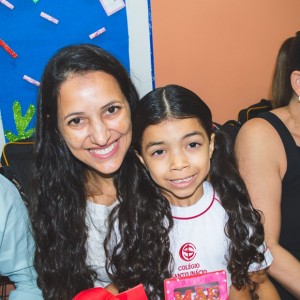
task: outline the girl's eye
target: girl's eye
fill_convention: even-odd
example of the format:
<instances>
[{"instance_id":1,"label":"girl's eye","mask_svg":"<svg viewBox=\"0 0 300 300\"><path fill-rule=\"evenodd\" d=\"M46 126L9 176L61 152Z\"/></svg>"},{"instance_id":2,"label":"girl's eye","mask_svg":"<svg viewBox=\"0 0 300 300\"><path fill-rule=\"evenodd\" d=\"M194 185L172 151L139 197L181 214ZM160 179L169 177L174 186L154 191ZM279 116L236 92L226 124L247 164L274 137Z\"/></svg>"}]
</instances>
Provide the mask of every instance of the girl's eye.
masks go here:
<instances>
[{"instance_id":1,"label":"girl's eye","mask_svg":"<svg viewBox=\"0 0 300 300\"><path fill-rule=\"evenodd\" d=\"M191 148L195 148L199 146L199 143L193 142L189 144L190 149Z\"/></svg>"},{"instance_id":2,"label":"girl's eye","mask_svg":"<svg viewBox=\"0 0 300 300\"><path fill-rule=\"evenodd\" d=\"M122 108L120 106L114 105L112 106L111 106L107 109L106 113L107 111L107 114L113 114L120 110Z\"/></svg>"},{"instance_id":3,"label":"girl's eye","mask_svg":"<svg viewBox=\"0 0 300 300\"><path fill-rule=\"evenodd\" d=\"M154 156L158 156L163 154L164 152L164 150L156 150L155 153L154 151L152 155Z\"/></svg>"}]
</instances>

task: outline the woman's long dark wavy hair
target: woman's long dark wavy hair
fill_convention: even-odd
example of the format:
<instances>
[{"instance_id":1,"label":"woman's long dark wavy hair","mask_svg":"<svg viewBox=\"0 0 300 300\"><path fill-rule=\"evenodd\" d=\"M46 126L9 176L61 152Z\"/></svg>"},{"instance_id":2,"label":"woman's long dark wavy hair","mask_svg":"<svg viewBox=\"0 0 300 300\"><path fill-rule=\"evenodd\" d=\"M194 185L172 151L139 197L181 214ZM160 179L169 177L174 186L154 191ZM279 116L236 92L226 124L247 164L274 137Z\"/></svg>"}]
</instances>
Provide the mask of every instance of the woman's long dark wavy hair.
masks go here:
<instances>
[{"instance_id":1,"label":"woman's long dark wavy hair","mask_svg":"<svg viewBox=\"0 0 300 300\"><path fill-rule=\"evenodd\" d=\"M110 233L106 242L107 249L112 244L117 243L110 255L110 260L108 264L112 280L121 291L140 283L144 285L150 299L163 299L163 280L172 275L172 255L170 251L169 233L173 225L173 221L169 202L164 197L144 166L136 156L135 151L141 154L141 141L144 130L150 125L159 124L165 120L170 119L196 118L204 128L210 140L212 132L212 117L210 109L196 94L185 88L175 85L169 85L150 92L139 101L133 120L133 137L132 146L129 152L128 160L124 161L126 165L119 174L120 179L118 188L122 200L119 206L114 209L111 216ZM233 149L230 140L220 131L216 131L215 136L215 144L214 153L211 160L211 168L208 177L213 187L219 195L223 206L228 216L228 221L224 230L230 241L228 252L228 270L231 274L233 284L238 290L249 285L255 294L256 285L249 277L248 271L250 264L255 262L260 263L264 260L264 255L257 250L264 243L264 234L263 227L260 221L260 214L252 207L246 187L238 171Z\"/></svg>"},{"instance_id":2,"label":"woman's long dark wavy hair","mask_svg":"<svg viewBox=\"0 0 300 300\"><path fill-rule=\"evenodd\" d=\"M34 265L38 274L38 285L42 290L44 299L63 300L70 300L80 291L92 287L96 275L90 266L86 266L87 251L86 247L87 235L87 230L85 221L87 193L85 189L86 166L74 157L66 145L58 129L57 111L60 88L67 78L75 74L83 74L94 71L102 71L115 77L133 112L138 99L138 94L126 71L119 61L106 51L96 46L87 44L67 46L59 50L50 60L46 66L42 78L38 98L36 132L34 156L33 198L30 202L30 211L36 247Z\"/></svg>"}]
</instances>

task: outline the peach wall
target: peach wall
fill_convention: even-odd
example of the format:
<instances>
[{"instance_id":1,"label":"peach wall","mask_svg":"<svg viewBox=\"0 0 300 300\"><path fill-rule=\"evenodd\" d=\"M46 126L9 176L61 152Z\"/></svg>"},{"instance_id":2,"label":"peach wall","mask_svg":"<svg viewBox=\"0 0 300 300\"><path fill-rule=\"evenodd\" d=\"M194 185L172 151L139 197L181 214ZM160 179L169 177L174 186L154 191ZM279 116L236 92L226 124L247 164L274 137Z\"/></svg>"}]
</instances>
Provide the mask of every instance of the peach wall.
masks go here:
<instances>
[{"instance_id":1,"label":"peach wall","mask_svg":"<svg viewBox=\"0 0 300 300\"><path fill-rule=\"evenodd\" d=\"M229 119L236 119L239 110L258 101L263 98L268 98L274 62L280 45L285 38L300 30L300 0L193 0L183 1L151 0L153 46L155 81L156 87L171 83L176 83L191 89L207 102L213 111L214 121L222 123Z\"/></svg>"}]
</instances>

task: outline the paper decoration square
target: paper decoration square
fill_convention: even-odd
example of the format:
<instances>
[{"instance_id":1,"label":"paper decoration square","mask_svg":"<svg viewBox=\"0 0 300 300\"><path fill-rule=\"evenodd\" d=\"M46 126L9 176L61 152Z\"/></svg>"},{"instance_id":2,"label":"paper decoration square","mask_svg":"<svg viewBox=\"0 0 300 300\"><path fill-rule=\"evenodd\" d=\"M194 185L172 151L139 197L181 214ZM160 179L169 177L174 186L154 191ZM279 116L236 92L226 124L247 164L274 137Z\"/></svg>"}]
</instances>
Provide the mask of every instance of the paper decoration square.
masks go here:
<instances>
[{"instance_id":1,"label":"paper decoration square","mask_svg":"<svg viewBox=\"0 0 300 300\"><path fill-rule=\"evenodd\" d=\"M164 284L165 300L196 300L228 300L227 281L226 273L223 269L219 271L211 272L203 274L196 275L178 278L177 277L165 279Z\"/></svg>"},{"instance_id":2,"label":"paper decoration square","mask_svg":"<svg viewBox=\"0 0 300 300\"><path fill-rule=\"evenodd\" d=\"M109 16L115 13L121 9L125 7L125 2L122 0L100 0L100 2L102 5L107 15Z\"/></svg>"}]
</instances>

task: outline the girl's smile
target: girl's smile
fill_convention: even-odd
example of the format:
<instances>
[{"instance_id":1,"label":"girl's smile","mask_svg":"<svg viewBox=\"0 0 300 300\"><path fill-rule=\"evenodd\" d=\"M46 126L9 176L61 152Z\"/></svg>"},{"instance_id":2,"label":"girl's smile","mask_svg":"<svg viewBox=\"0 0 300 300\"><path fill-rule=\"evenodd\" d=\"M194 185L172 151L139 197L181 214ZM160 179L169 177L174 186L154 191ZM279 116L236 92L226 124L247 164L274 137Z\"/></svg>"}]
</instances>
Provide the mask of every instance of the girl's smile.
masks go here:
<instances>
[{"instance_id":1,"label":"girl's smile","mask_svg":"<svg viewBox=\"0 0 300 300\"><path fill-rule=\"evenodd\" d=\"M209 172L210 166L210 159L214 146L213 139L210 141L205 131L196 118L192 118L178 119L172 118L161 123L148 126L143 133L141 146L142 150L141 154L139 158L149 171L152 178L159 186L165 197L169 200L171 204L179 206L188 206L197 202L203 194L203 182L206 178Z\"/></svg>"}]
</instances>

